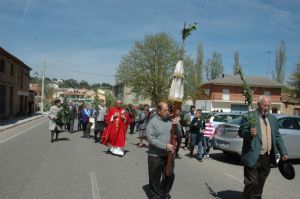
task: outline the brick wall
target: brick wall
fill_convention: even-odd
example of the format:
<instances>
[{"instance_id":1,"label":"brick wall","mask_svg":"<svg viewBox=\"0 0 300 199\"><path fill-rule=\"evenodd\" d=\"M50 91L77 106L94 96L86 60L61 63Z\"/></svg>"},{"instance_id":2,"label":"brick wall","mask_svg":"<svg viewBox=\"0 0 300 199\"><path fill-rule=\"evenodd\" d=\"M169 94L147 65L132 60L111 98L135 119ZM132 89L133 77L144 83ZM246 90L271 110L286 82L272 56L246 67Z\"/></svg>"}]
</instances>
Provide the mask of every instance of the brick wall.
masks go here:
<instances>
[{"instance_id":1,"label":"brick wall","mask_svg":"<svg viewBox=\"0 0 300 199\"><path fill-rule=\"evenodd\" d=\"M206 100L222 100L223 96L223 89L229 89L230 97L230 101L244 101L245 99L243 95L242 87L240 86L212 85L206 85L202 87L203 92L202 93L198 92L197 99ZM258 101L259 96L264 94L265 91L269 91L271 94L271 98L272 102L276 102L279 103L281 99L281 89L279 88L260 88L256 87L258 88L251 88L255 90L254 91L253 101L255 102ZM204 90L206 89L210 89L210 93L208 96L204 95Z\"/></svg>"}]
</instances>

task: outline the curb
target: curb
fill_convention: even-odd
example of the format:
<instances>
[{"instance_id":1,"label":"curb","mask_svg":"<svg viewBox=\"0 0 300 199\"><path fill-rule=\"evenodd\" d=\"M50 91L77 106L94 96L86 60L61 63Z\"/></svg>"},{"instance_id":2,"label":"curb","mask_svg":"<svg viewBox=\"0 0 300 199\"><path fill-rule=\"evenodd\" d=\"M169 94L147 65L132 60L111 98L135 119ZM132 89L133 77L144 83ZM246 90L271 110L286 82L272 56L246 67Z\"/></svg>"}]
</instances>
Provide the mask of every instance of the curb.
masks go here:
<instances>
[{"instance_id":1,"label":"curb","mask_svg":"<svg viewBox=\"0 0 300 199\"><path fill-rule=\"evenodd\" d=\"M17 121L16 123L5 125L2 127L0 127L0 132L2 132L6 130L20 125L23 124L27 123L31 121L45 116L46 115L42 114L41 115L30 117L27 118L22 120Z\"/></svg>"}]
</instances>

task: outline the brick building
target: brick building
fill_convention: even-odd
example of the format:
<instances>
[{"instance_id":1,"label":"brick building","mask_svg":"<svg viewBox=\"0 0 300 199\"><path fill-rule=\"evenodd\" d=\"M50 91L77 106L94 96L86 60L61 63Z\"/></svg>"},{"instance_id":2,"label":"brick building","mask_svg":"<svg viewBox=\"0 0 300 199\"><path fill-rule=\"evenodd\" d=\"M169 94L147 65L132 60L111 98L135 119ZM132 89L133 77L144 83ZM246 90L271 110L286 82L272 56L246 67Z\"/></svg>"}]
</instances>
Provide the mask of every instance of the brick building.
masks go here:
<instances>
[{"instance_id":1,"label":"brick building","mask_svg":"<svg viewBox=\"0 0 300 199\"><path fill-rule=\"evenodd\" d=\"M243 95L242 82L239 76L228 75L203 83L197 95L196 107L208 111L221 110L225 112L241 112L248 111L248 107L245 103L245 98ZM245 77L245 79L250 86L252 90L254 90L252 107L255 108L257 107L257 102L260 95L267 95L271 97L272 103L272 113L280 113L282 109L281 96L281 90L283 85L273 80L266 77L251 77Z\"/></svg>"},{"instance_id":2,"label":"brick building","mask_svg":"<svg viewBox=\"0 0 300 199\"><path fill-rule=\"evenodd\" d=\"M16 57L8 52L4 49L0 47L0 119L6 119L20 115L28 114L29 91L29 81L30 77L29 76L31 68L24 63Z\"/></svg>"}]
</instances>

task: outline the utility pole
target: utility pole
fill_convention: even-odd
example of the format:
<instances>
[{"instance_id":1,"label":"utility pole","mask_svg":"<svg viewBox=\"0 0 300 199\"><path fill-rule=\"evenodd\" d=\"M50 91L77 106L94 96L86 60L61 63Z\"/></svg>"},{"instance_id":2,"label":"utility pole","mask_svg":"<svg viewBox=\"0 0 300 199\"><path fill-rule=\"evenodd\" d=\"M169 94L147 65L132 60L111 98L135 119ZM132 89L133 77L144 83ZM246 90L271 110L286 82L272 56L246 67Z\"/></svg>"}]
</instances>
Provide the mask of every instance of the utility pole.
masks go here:
<instances>
[{"instance_id":1,"label":"utility pole","mask_svg":"<svg viewBox=\"0 0 300 199\"><path fill-rule=\"evenodd\" d=\"M44 62L44 64L42 74L42 86L41 101L41 111L43 114L44 110L44 84L45 74L46 62Z\"/></svg>"}]
</instances>

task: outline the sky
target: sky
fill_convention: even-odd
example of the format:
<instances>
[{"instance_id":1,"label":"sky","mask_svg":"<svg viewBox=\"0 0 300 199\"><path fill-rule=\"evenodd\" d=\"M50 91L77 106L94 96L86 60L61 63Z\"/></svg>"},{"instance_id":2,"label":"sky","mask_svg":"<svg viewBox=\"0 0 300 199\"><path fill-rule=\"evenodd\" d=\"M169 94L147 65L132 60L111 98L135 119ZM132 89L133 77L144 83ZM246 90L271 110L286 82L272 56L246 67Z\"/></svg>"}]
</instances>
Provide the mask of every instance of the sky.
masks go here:
<instances>
[{"instance_id":1,"label":"sky","mask_svg":"<svg viewBox=\"0 0 300 199\"><path fill-rule=\"evenodd\" d=\"M282 40L286 44L285 80L287 80L296 68L296 63L300 62L300 0L80 0L0 0L0 46L21 60L32 69L31 76L36 72L41 76L44 64L46 68L45 76L51 78L84 80L91 84L98 83L106 83L115 84L115 74L122 57L127 55L137 41L143 41L146 35L152 35L162 32L168 33L175 40L181 42L181 31L184 23L189 24L196 22L198 27L187 40L185 44L186 54L196 60L197 48L201 42L204 52L204 61L212 57L213 52L221 53L225 74L233 74L234 52L238 51L240 55L240 62L246 76L263 76L271 78L271 72L275 70L276 51L279 47Z\"/></svg>"}]
</instances>

